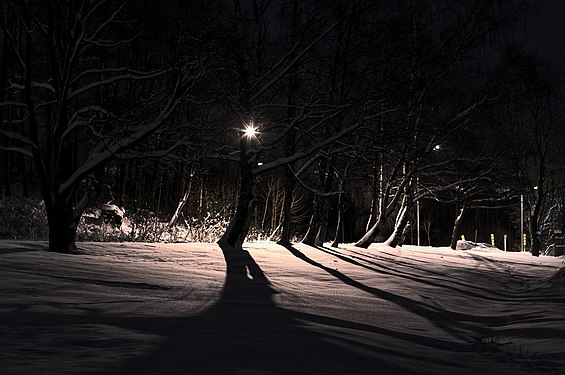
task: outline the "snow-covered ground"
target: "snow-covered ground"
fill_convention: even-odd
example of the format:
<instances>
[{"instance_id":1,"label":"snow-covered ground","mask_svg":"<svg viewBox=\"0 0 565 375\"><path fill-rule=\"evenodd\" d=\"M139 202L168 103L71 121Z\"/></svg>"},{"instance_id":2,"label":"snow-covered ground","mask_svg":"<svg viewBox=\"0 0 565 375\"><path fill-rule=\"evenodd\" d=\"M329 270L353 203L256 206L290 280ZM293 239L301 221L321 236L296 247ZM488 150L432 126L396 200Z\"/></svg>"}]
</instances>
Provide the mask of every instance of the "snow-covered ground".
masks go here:
<instances>
[{"instance_id":1,"label":"snow-covered ground","mask_svg":"<svg viewBox=\"0 0 565 375\"><path fill-rule=\"evenodd\" d=\"M366 250L348 246L317 249L299 244L288 248L269 243L248 243L245 252L224 254L217 244L80 243L81 254L67 255L42 251L43 243L0 241L0 374L170 374L174 373L253 374L492 374L565 373L565 269L565 258L534 257L525 253L507 253L489 248L455 251L449 249L406 246L394 249L377 244Z\"/></svg>"}]
</instances>

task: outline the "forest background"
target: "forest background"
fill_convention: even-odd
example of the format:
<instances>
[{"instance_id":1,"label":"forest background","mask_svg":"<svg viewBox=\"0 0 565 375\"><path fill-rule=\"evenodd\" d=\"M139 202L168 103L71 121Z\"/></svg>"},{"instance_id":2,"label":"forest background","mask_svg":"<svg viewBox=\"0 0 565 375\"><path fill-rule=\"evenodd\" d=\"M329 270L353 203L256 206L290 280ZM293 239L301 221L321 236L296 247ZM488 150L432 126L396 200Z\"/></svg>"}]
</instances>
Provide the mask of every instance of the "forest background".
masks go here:
<instances>
[{"instance_id":1,"label":"forest background","mask_svg":"<svg viewBox=\"0 0 565 375\"><path fill-rule=\"evenodd\" d=\"M555 254L565 228L564 211L563 97L559 70L527 48L525 22L533 7L526 1L356 1L241 0L227 1L2 1L0 13L0 238L48 240L52 251L70 252L78 240L183 241L221 241L237 248L249 239L270 239L284 244L294 240L310 244L352 242L364 248L375 242L454 247L462 235L475 242L486 242L516 250L526 249L535 254Z\"/></svg>"}]
</instances>

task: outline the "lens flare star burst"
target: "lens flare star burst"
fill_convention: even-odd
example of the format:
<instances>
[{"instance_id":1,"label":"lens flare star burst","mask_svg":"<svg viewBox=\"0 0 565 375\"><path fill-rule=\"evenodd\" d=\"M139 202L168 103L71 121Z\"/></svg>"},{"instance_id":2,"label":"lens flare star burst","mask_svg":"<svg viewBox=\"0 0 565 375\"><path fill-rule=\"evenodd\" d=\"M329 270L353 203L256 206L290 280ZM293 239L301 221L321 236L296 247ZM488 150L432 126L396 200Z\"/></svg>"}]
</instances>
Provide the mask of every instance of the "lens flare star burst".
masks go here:
<instances>
[{"instance_id":1,"label":"lens flare star burst","mask_svg":"<svg viewBox=\"0 0 565 375\"><path fill-rule=\"evenodd\" d=\"M256 138L258 133L258 131L254 124L249 124L251 125L247 125L243 130L244 136L248 138L249 139Z\"/></svg>"}]
</instances>

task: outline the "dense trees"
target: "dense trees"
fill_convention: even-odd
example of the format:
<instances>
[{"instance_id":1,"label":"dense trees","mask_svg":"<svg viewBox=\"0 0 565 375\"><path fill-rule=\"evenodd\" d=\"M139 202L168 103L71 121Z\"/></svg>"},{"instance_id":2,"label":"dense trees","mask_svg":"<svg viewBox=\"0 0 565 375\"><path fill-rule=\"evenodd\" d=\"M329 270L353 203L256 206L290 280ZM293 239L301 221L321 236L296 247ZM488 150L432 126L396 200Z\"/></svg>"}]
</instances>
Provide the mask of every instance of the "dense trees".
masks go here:
<instances>
[{"instance_id":1,"label":"dense trees","mask_svg":"<svg viewBox=\"0 0 565 375\"><path fill-rule=\"evenodd\" d=\"M507 116L512 127L509 139L511 154L511 166L515 174L515 188L525 199L526 208L529 213L526 219L527 231L529 235L532 255L540 255L542 248L542 239L555 229L561 229L563 222L554 222L559 214L559 209L562 204L563 195L560 189L563 173L563 149L561 145L563 141L563 112L565 108L558 75L547 62L537 57L514 48L509 50L505 56L509 74L515 77L512 87L508 92Z\"/></svg>"},{"instance_id":2,"label":"dense trees","mask_svg":"<svg viewBox=\"0 0 565 375\"><path fill-rule=\"evenodd\" d=\"M52 250L64 252L72 251L74 247L76 227L89 198L91 182L89 176L110 159L117 157L149 137L164 125L207 69L205 59L192 56L175 56L175 51L164 44L157 55L136 59L137 48L141 48L143 24L131 26L127 22L137 9L125 9L126 1L87 2L59 1L55 2L8 2L3 9L4 54L13 60L12 70L4 73L9 83L3 92L5 106L10 117L1 133L13 143L8 148L33 159L49 223L49 245Z\"/></svg>"},{"instance_id":3,"label":"dense trees","mask_svg":"<svg viewBox=\"0 0 565 375\"><path fill-rule=\"evenodd\" d=\"M386 240L392 247L414 239L418 204L446 206L452 215L443 222L443 245L456 243L467 212L477 207L511 206L522 193L528 198L529 225L534 255L540 251L539 234L548 212L560 196L552 176L557 176L561 150L552 142L562 122L558 90L539 87L547 79L534 73L541 63L513 58L503 52L507 33L524 12L523 3L478 1L469 5L440 0L399 2L263 0L134 2L57 0L53 1L3 2L0 11L0 155L2 195L7 197L18 185L25 194L38 187L48 216L51 250L72 252L78 222L87 204L117 203L133 216L142 209L151 210L172 228L184 212L200 221L212 214L228 222L221 243L238 249L253 228L287 245L292 239L319 245L327 241L356 241L359 247ZM501 180L499 166L516 168L517 174ZM109 198L101 198L109 188Z\"/></svg>"}]
</instances>

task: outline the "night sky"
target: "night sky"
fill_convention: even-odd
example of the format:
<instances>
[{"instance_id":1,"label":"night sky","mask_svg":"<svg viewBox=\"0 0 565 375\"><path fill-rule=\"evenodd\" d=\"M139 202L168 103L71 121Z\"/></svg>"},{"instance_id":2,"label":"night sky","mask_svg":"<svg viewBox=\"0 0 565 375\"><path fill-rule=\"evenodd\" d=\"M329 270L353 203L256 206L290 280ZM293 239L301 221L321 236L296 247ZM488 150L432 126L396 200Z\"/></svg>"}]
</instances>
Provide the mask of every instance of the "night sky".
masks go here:
<instances>
[{"instance_id":1,"label":"night sky","mask_svg":"<svg viewBox=\"0 0 565 375\"><path fill-rule=\"evenodd\" d=\"M548 59L563 72L565 72L565 1L561 0L540 0L533 5L537 7L531 13L526 34L528 47L533 49Z\"/></svg>"}]
</instances>

